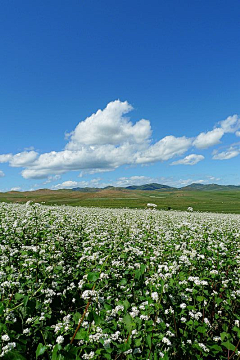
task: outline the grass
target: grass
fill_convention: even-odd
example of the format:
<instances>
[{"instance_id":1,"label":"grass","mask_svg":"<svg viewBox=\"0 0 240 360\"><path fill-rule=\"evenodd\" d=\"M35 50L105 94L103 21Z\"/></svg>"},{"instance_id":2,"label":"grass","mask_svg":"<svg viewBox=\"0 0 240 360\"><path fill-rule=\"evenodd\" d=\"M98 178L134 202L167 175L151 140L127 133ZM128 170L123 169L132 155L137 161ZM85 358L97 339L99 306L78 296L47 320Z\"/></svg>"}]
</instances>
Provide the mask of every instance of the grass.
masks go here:
<instances>
[{"instance_id":1,"label":"grass","mask_svg":"<svg viewBox=\"0 0 240 360\"><path fill-rule=\"evenodd\" d=\"M113 190L105 189L98 192L81 192L66 190L50 191L52 190L40 190L32 192L14 192L0 193L0 202L8 202L23 203L28 201L39 202L44 202L48 205L56 204L61 205L84 206L89 207L94 206L101 207L124 208L145 208L148 202L153 202L161 209L186 210L190 205L196 211L205 211L222 213L240 213L240 191L184 191L180 190L172 191L152 191L130 190Z\"/></svg>"}]
</instances>

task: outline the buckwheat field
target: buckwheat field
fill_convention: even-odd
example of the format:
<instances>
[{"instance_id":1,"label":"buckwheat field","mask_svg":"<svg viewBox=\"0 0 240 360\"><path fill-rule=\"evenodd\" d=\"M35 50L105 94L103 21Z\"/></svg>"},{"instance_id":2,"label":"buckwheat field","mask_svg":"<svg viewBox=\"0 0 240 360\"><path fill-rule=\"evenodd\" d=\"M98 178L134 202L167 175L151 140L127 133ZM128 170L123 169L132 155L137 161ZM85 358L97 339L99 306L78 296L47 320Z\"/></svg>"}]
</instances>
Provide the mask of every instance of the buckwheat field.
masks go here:
<instances>
[{"instance_id":1,"label":"buckwheat field","mask_svg":"<svg viewBox=\"0 0 240 360\"><path fill-rule=\"evenodd\" d=\"M219 360L240 358L240 309L239 305L240 291L239 273L240 253L239 245L240 229L240 215L235 215L169 211L116 209L78 208L63 206L47 206L28 203L24 205L1 203L0 209L0 356L4 359L79 359L154 359Z\"/></svg>"}]
</instances>

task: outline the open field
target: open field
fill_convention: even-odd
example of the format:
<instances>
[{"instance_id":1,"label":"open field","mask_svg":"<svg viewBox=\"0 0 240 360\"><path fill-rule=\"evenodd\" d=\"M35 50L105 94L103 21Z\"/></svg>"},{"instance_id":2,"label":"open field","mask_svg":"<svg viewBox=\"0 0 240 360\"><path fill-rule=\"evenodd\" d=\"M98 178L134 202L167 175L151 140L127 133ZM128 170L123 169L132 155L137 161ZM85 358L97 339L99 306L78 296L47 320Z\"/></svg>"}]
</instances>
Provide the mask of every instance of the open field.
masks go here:
<instances>
[{"instance_id":1,"label":"open field","mask_svg":"<svg viewBox=\"0 0 240 360\"><path fill-rule=\"evenodd\" d=\"M240 216L235 214L220 214L132 209L108 209L59 206L44 206L37 204L11 204L1 203L0 208L0 357L7 360L48 360L123 359L159 360L213 360L238 359L240 354L239 274L240 254L239 249L240 231Z\"/></svg>"},{"instance_id":2,"label":"open field","mask_svg":"<svg viewBox=\"0 0 240 360\"><path fill-rule=\"evenodd\" d=\"M115 190L105 189L95 192L85 192L65 190L52 191L50 190L41 190L30 192L16 192L0 193L0 201L9 202L26 202L30 200L36 202L44 202L48 205L61 204L76 206L99 207L111 207L116 208L120 207L137 208L145 208L147 203L154 203L158 205L158 209L162 209L166 210L170 208L174 210L185 210L189 207L193 207L197 211L202 211L232 213L240 213L240 190L208 191L200 191L190 190L192 191L176 190L149 191L118 189Z\"/></svg>"}]
</instances>

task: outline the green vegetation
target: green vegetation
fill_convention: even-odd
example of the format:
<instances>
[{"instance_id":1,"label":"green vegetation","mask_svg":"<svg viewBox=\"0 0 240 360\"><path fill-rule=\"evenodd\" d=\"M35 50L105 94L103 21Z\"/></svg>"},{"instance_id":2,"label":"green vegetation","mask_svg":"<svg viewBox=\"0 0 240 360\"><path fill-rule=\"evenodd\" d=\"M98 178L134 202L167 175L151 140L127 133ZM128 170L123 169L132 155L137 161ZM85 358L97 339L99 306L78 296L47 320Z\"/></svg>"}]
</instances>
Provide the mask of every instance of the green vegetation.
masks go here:
<instances>
[{"instance_id":1,"label":"green vegetation","mask_svg":"<svg viewBox=\"0 0 240 360\"><path fill-rule=\"evenodd\" d=\"M240 190L177 190L175 189L171 190L167 189L161 190L133 190L109 188L107 189L84 191L59 190L55 191L47 190L41 190L30 192L16 192L0 193L0 201L5 202L15 202L22 203L30 200L34 202L44 202L48 205L58 204L62 204L75 206L125 208L145 208L147 203L151 202L157 204L159 209L185 210L189 207L193 207L194 211L205 211L222 213L240 213Z\"/></svg>"},{"instance_id":2,"label":"green vegetation","mask_svg":"<svg viewBox=\"0 0 240 360\"><path fill-rule=\"evenodd\" d=\"M239 292L239 238L240 216L233 214L222 214L145 210L85 208L61 206L44 206L28 203L24 205L1 203L0 208L0 357L6 360L105 360L147 360L214 360L239 359L240 333Z\"/></svg>"}]
</instances>

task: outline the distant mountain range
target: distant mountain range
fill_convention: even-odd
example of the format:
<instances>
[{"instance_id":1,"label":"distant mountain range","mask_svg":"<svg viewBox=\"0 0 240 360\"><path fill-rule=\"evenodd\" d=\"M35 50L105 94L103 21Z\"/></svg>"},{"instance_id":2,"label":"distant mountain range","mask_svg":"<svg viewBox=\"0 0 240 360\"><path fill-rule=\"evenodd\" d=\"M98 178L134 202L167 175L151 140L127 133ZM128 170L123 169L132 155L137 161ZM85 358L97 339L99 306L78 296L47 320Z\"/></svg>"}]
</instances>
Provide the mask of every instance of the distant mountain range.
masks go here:
<instances>
[{"instance_id":1,"label":"distant mountain range","mask_svg":"<svg viewBox=\"0 0 240 360\"><path fill-rule=\"evenodd\" d=\"M69 190L75 191L86 192L98 192L100 191L109 189L110 190L131 190L152 191L156 190L163 191L177 190L196 191L214 191L235 190L239 190L240 192L240 186L230 185L207 184L195 183L180 188L172 187L166 185L155 183L151 183L149 184L139 185L135 185L124 187L118 187L108 186L104 188L92 188L88 187L84 188L77 187Z\"/></svg>"}]
</instances>

